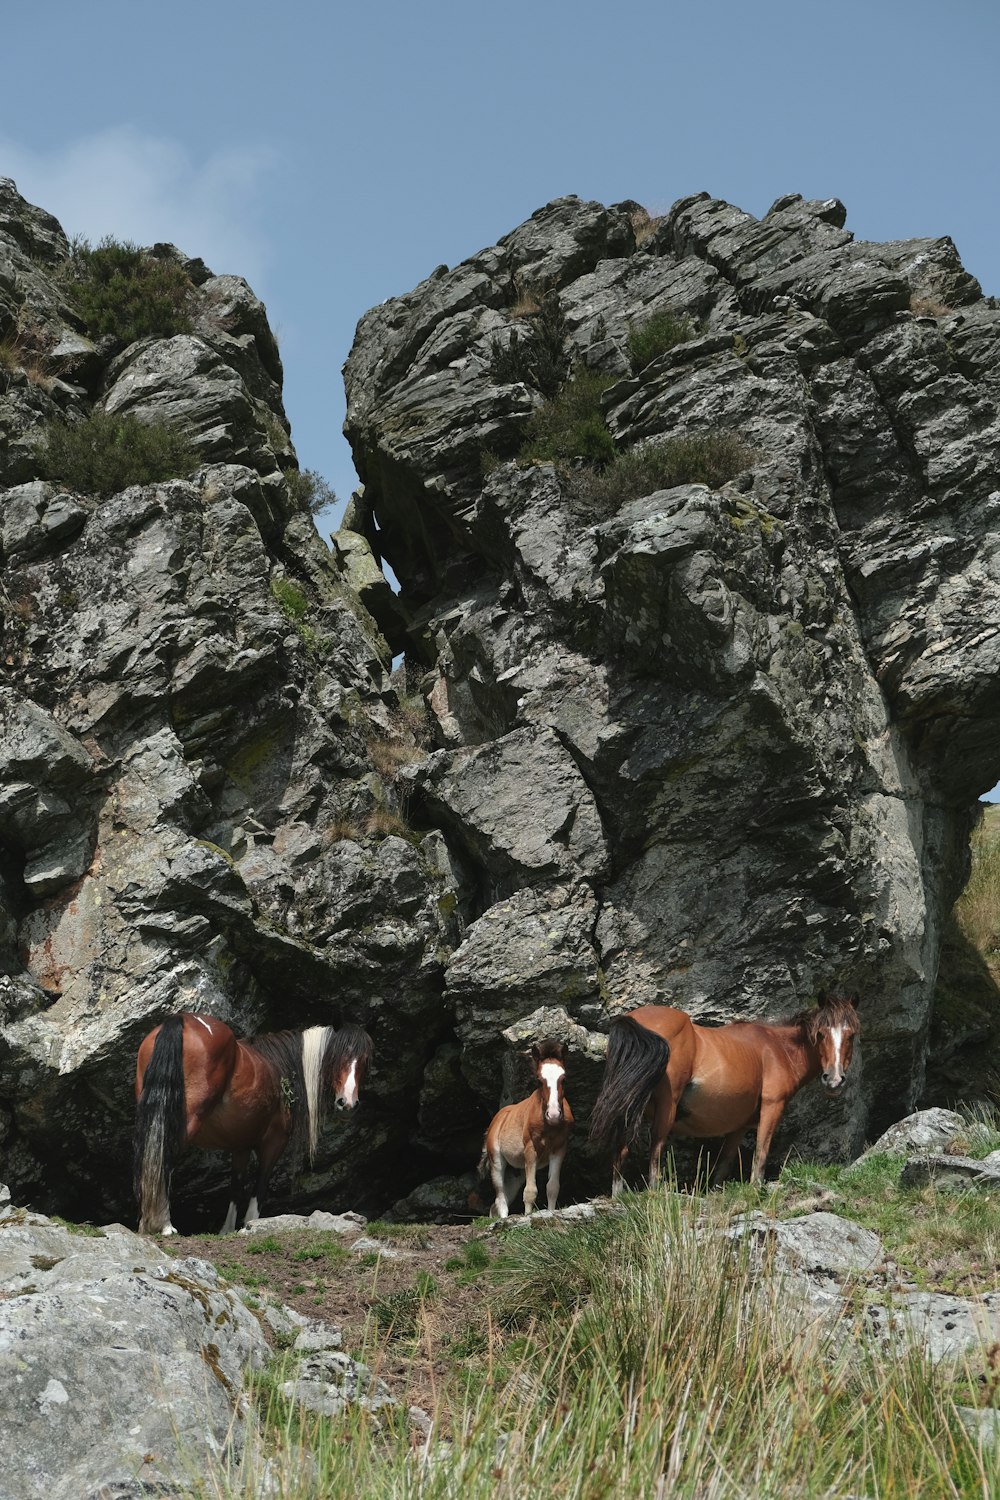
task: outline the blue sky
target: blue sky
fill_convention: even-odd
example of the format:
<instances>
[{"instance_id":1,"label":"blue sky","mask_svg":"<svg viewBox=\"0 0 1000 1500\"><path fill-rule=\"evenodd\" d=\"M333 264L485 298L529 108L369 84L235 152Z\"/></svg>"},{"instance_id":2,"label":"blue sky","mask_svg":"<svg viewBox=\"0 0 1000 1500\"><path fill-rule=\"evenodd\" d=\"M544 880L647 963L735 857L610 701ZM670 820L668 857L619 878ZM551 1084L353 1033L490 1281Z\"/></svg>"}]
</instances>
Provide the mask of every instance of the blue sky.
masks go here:
<instances>
[{"instance_id":1,"label":"blue sky","mask_svg":"<svg viewBox=\"0 0 1000 1500\"><path fill-rule=\"evenodd\" d=\"M656 213L687 193L706 190L759 215L784 192L844 199L855 235L871 239L950 234L986 292L1000 293L996 65L1000 49L1000 8L991 0L870 0L820 4L812 0L617 0L512 0L488 7L479 0L369 0L364 4L198 0L146 6L139 0L47 1L3 8L4 82L0 104L0 171L76 233L175 242L219 271L244 274L265 301L282 348L287 408L302 465L321 470L345 502L357 480L341 430L344 408L341 371L360 315L386 297L407 291L440 263L454 264L510 230L546 201L569 191L606 202L634 197Z\"/></svg>"}]
</instances>

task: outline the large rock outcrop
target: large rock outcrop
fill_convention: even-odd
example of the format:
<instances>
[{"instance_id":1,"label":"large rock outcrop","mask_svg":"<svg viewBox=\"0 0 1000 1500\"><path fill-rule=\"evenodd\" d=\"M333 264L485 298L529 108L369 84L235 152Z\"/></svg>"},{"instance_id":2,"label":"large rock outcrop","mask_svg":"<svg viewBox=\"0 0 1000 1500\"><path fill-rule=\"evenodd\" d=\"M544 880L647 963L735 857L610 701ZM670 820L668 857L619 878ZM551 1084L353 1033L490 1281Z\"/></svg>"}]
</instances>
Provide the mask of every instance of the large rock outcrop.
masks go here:
<instances>
[{"instance_id":1,"label":"large rock outcrop","mask_svg":"<svg viewBox=\"0 0 1000 1500\"><path fill-rule=\"evenodd\" d=\"M789 1130L811 1149L845 1150L907 1110L921 1093L943 922L963 882L977 798L1000 776L1000 569L995 518L1000 501L1000 311L963 269L949 239L856 244L839 202L780 198L762 220L701 194L652 224L635 206L555 201L496 245L365 316L346 368L349 434L382 551L397 573L413 617L409 646L447 746L410 775L424 813L462 852L467 935L446 973L477 1087L483 1001L501 1027L554 991L585 1026L630 1005L667 1000L710 1022L795 1012L822 988L857 990L865 1021L863 1078L845 1108L800 1096ZM609 375L601 406L617 459L596 492L584 457L561 465L516 459L543 390L528 359L520 380L510 346L529 344L557 293L565 363ZM628 458L676 438L737 438L747 455L727 483L628 488ZM629 335L665 308L687 323L687 337L634 373Z\"/></svg>"},{"instance_id":2,"label":"large rock outcrop","mask_svg":"<svg viewBox=\"0 0 1000 1500\"><path fill-rule=\"evenodd\" d=\"M379 1064L361 1112L327 1138L312 1174L276 1180L276 1197L304 1206L381 1208L474 1162L484 1121L518 1082L516 1054L532 1027L554 1027L570 1046L570 1099L583 1120L600 1076L601 1035L617 1010L664 999L707 1021L789 1014L825 988L858 990L865 1019L864 1071L845 1104L800 1096L786 1132L809 1150L846 1153L921 1097L943 922L963 881L976 797L1000 777L1000 564L996 555L998 310L962 268L949 240L855 244L839 203L780 199L761 221L703 194L651 224L636 207L557 200L493 247L364 316L346 368L349 433L363 482L328 553L307 514L281 401L281 365L263 308L245 283L157 245L191 280L188 330L132 343L89 337L65 291L70 252L59 225L0 183L0 612L0 1158L16 1199L65 1213L127 1217L133 1056L142 1034L171 1009L203 1008L248 1031L351 1017L373 1031ZM201 462L192 475L101 497L41 478L37 445L55 419L79 420L94 408L181 428ZM580 367L603 377L598 488L587 459L537 463L516 456L546 395ZM743 456L726 481L615 482L635 458L674 439L722 436ZM224 1168L198 1157L179 1171L177 1203L222 1215ZM641 366L629 334L669 308L687 335ZM565 1177L567 1192L604 1180L578 1144ZM398 598L380 580L382 557L401 581Z\"/></svg>"}]
</instances>

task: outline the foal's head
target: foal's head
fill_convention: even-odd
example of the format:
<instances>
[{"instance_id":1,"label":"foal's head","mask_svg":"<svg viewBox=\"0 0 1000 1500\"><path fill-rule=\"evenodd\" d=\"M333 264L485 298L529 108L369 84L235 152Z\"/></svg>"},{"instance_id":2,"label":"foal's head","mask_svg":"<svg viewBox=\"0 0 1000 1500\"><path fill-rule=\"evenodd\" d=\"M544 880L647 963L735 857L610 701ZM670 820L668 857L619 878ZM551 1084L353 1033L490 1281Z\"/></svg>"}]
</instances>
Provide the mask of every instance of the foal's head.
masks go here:
<instances>
[{"instance_id":1,"label":"foal's head","mask_svg":"<svg viewBox=\"0 0 1000 1500\"><path fill-rule=\"evenodd\" d=\"M554 1124L564 1118L565 1050L561 1043L549 1041L531 1046L531 1055L542 1097L544 1119L547 1123Z\"/></svg>"},{"instance_id":2,"label":"foal's head","mask_svg":"<svg viewBox=\"0 0 1000 1500\"><path fill-rule=\"evenodd\" d=\"M373 1052L373 1044L367 1033L359 1026L349 1024L340 1028L334 1039L330 1062L330 1086L334 1096L335 1107L338 1111L351 1110L358 1104L361 1086L366 1076Z\"/></svg>"},{"instance_id":3,"label":"foal's head","mask_svg":"<svg viewBox=\"0 0 1000 1500\"><path fill-rule=\"evenodd\" d=\"M843 998L827 997L822 991L818 997L817 1010L810 1016L807 1026L810 1041L816 1046L821 1070L821 1082L828 1094L833 1095L841 1091L853 1055L854 1039L860 1032L860 1021L856 1007L856 998Z\"/></svg>"}]
</instances>

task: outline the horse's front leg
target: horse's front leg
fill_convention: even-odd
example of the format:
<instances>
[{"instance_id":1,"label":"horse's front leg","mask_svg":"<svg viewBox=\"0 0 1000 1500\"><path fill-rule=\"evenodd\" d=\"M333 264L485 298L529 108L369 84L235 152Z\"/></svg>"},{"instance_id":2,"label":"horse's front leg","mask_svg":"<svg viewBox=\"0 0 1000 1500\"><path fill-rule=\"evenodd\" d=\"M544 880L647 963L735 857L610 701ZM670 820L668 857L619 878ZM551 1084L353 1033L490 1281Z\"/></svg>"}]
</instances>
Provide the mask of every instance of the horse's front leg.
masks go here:
<instances>
[{"instance_id":1,"label":"horse's front leg","mask_svg":"<svg viewBox=\"0 0 1000 1500\"><path fill-rule=\"evenodd\" d=\"M566 1152L566 1147L560 1152L550 1156L546 1188L548 1209L553 1212L556 1208L560 1184L560 1176L561 1168Z\"/></svg>"},{"instance_id":2,"label":"horse's front leg","mask_svg":"<svg viewBox=\"0 0 1000 1500\"><path fill-rule=\"evenodd\" d=\"M629 1153L629 1146L623 1137L613 1157L611 1195L613 1199L619 1196L624 1186L624 1165Z\"/></svg>"},{"instance_id":3,"label":"horse's front leg","mask_svg":"<svg viewBox=\"0 0 1000 1500\"><path fill-rule=\"evenodd\" d=\"M268 1131L257 1146L258 1167L253 1192L249 1202L244 1221L244 1227L259 1217L259 1206L263 1198L277 1162L287 1146L291 1128L283 1123Z\"/></svg>"},{"instance_id":4,"label":"horse's front leg","mask_svg":"<svg viewBox=\"0 0 1000 1500\"><path fill-rule=\"evenodd\" d=\"M775 1100L762 1099L756 1137L755 1149L750 1181L755 1184L763 1180L765 1166L773 1137L784 1112L786 1100L783 1098Z\"/></svg>"},{"instance_id":5,"label":"horse's front leg","mask_svg":"<svg viewBox=\"0 0 1000 1500\"><path fill-rule=\"evenodd\" d=\"M238 1206L243 1196L246 1174L250 1158L249 1151L233 1151L231 1155L230 1201L225 1221L219 1232L225 1234L236 1230L238 1216Z\"/></svg>"},{"instance_id":6,"label":"horse's front leg","mask_svg":"<svg viewBox=\"0 0 1000 1500\"><path fill-rule=\"evenodd\" d=\"M526 1217L530 1215L534 1208L537 1200L537 1152L532 1142L528 1141L525 1146L524 1157L525 1184L523 1193L524 1213Z\"/></svg>"}]
</instances>

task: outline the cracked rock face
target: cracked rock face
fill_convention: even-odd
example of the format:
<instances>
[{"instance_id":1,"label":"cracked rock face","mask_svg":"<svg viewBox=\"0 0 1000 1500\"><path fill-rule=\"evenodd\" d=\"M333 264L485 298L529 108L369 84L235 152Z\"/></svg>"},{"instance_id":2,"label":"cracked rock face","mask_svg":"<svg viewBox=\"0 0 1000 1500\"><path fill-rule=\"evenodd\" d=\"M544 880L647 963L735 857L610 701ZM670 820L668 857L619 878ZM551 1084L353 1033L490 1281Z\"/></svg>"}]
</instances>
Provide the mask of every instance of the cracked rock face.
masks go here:
<instances>
[{"instance_id":1,"label":"cracked rock face","mask_svg":"<svg viewBox=\"0 0 1000 1500\"><path fill-rule=\"evenodd\" d=\"M558 199L498 244L365 316L346 367L348 425L369 511L412 613L409 647L448 750L410 772L419 806L461 855L467 936L446 970L472 1078L485 1088L486 1013L507 1027L515 1009L560 1000L574 1019L601 1030L608 1014L649 1002L679 1005L703 1022L784 1016L810 1003L820 988L858 992L864 1023L864 1066L843 1104L800 1095L787 1129L808 1151L846 1152L908 1110L921 1094L942 924L963 881L976 800L1000 775L1000 557L997 550L1000 312L965 271L947 238L862 245L846 230L843 204L782 197L761 220L704 194L683 200L637 238L635 207ZM750 451L743 471L717 489L698 483L589 501L577 467L515 461L539 390L497 374L496 348L531 336L523 292L558 292L567 360L613 377L601 404L618 455L675 437L734 436ZM689 336L633 374L628 334L664 307L689 320ZM537 913L559 911L551 938Z\"/></svg>"}]
</instances>

